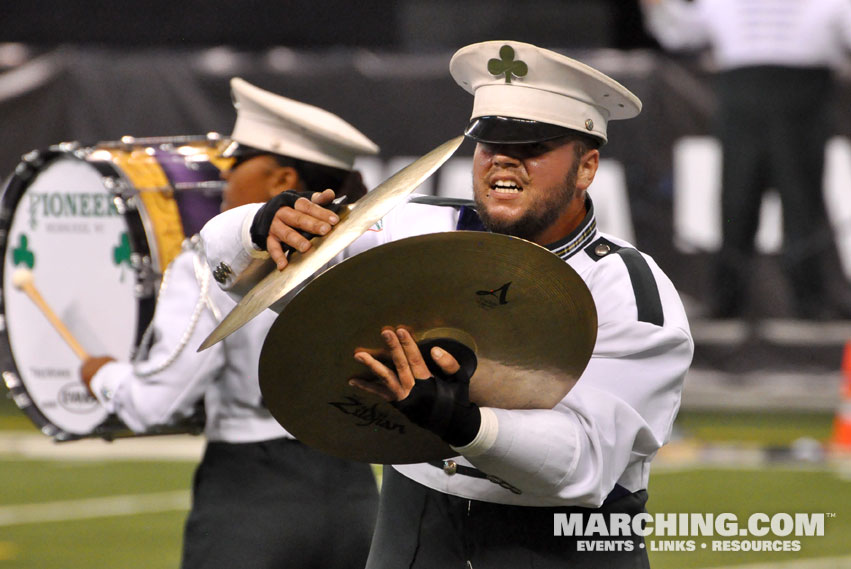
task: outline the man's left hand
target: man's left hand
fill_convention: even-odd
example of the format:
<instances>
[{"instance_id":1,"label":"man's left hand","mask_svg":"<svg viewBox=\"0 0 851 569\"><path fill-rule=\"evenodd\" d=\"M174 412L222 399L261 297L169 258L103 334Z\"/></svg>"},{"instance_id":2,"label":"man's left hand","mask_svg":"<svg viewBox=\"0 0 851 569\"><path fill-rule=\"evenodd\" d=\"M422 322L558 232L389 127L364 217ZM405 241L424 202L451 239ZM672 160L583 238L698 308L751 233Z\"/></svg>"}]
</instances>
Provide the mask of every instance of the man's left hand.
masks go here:
<instances>
[{"instance_id":1,"label":"man's left hand","mask_svg":"<svg viewBox=\"0 0 851 569\"><path fill-rule=\"evenodd\" d=\"M406 398L417 381L424 381L432 376L419 349L410 332L403 328L395 330L388 327L382 330L381 335L390 353L395 370L385 365L366 351L356 351L354 357L357 361L367 366L379 381L371 381L358 378L351 378L350 383L362 389L373 393L391 402ZM460 366L453 356L438 347L433 347L430 354L434 361L447 376L457 372Z\"/></svg>"},{"instance_id":2,"label":"man's left hand","mask_svg":"<svg viewBox=\"0 0 851 569\"><path fill-rule=\"evenodd\" d=\"M474 365L463 370L457 359L445 350L437 346L432 347L429 354L437 368L433 373L429 368L410 332L403 328L393 329L385 327L380 334L390 352L393 370L365 350L355 351L355 359L368 367L376 379L372 381L359 378L350 378L350 384L388 400L414 423L435 433L452 446L463 446L470 443L478 433L481 417L478 407L469 401L469 381L474 369Z\"/></svg>"}]
</instances>

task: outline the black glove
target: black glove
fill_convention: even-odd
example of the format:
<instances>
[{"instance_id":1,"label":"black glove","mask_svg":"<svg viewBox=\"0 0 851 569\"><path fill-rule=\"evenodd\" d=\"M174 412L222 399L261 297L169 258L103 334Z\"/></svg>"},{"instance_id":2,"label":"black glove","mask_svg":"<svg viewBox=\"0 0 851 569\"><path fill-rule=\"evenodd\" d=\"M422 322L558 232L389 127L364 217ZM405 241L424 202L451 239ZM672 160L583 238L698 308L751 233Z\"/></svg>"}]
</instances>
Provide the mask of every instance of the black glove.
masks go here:
<instances>
[{"instance_id":1,"label":"black glove","mask_svg":"<svg viewBox=\"0 0 851 569\"><path fill-rule=\"evenodd\" d=\"M481 422L481 416L478 406L469 401L469 381L476 368L477 360L473 351L462 343L449 339L442 338L418 342L419 348L432 376L427 379L417 379L407 398L391 403L415 424L433 432L450 445L457 447L468 445L476 436ZM438 346L455 357L461 367L455 374L449 375L444 374L431 357L430 352L433 346Z\"/></svg>"},{"instance_id":2,"label":"black glove","mask_svg":"<svg viewBox=\"0 0 851 569\"><path fill-rule=\"evenodd\" d=\"M277 211L283 207L294 207L296 201L303 197L310 200L316 192L291 190L279 193L268 201L258 210L253 219L250 229L251 240L258 248L265 251L267 247L267 238L269 234L271 224ZM330 204L322 206L337 214L346 201L346 197L336 199ZM300 234L309 240L317 235L299 229ZM282 243L283 251L287 254L295 249L290 246Z\"/></svg>"},{"instance_id":3,"label":"black glove","mask_svg":"<svg viewBox=\"0 0 851 569\"><path fill-rule=\"evenodd\" d=\"M278 209L285 207L289 207L293 208L297 200L304 197L310 200L314 192L291 191L285 191L276 195L269 200L259 209L255 215L250 228L250 234L252 242L260 249L265 251L268 248L266 244L270 229L271 224ZM291 247L284 245L284 251L287 252L294 250ZM301 233L306 236L310 234Z\"/></svg>"}]
</instances>

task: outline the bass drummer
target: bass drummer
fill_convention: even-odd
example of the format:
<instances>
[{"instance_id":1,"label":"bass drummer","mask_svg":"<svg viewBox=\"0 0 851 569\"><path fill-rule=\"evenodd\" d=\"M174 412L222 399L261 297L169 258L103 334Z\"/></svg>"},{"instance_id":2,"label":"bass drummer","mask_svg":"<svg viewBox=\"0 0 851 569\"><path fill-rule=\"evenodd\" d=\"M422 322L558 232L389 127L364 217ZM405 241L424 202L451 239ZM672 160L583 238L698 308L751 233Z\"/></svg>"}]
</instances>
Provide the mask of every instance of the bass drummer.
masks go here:
<instances>
[{"instance_id":1,"label":"bass drummer","mask_svg":"<svg viewBox=\"0 0 851 569\"><path fill-rule=\"evenodd\" d=\"M314 567L362 568L365 564L377 510L377 487L369 465L334 458L299 443L277 423L263 404L257 377L259 354L275 313L267 312L212 349L197 353L196 348L236 303L210 280L214 278L195 239L190 239L164 275L145 353L131 362L116 361L110 356L89 357L81 366L81 379L100 403L136 433L145 433L190 417L201 401L206 415L206 449L194 477L192 506L184 529L182 569ZM307 192L331 189L354 202L367 191L353 165L356 156L376 154L379 148L357 129L330 112L265 91L236 77L230 82L237 117L226 156L235 160L226 174L222 210L271 199L288 204Z\"/></svg>"}]
</instances>

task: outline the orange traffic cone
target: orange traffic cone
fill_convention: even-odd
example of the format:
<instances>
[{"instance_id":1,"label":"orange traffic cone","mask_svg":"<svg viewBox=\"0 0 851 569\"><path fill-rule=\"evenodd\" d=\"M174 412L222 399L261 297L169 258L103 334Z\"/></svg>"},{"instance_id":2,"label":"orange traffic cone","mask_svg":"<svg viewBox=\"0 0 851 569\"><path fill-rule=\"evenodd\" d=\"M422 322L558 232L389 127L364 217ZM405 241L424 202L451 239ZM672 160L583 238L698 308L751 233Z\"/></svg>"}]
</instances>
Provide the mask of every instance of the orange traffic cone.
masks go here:
<instances>
[{"instance_id":1,"label":"orange traffic cone","mask_svg":"<svg viewBox=\"0 0 851 569\"><path fill-rule=\"evenodd\" d=\"M831 443L835 449L843 451L851 451L851 341L846 342L841 369L842 371L842 383L840 389L841 399L835 417L833 435Z\"/></svg>"}]
</instances>

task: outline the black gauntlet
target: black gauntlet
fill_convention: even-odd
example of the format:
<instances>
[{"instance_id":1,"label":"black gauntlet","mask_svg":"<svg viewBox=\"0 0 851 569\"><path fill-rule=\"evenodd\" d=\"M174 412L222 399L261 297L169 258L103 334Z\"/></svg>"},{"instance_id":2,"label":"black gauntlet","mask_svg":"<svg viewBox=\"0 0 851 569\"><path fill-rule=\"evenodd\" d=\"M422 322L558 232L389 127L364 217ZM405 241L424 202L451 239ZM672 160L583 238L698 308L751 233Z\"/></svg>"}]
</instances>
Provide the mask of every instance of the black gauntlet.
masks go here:
<instances>
[{"instance_id":1,"label":"black gauntlet","mask_svg":"<svg viewBox=\"0 0 851 569\"><path fill-rule=\"evenodd\" d=\"M294 207L296 201L303 197L310 200L316 192L291 190L279 193L264 204L257 212L254 217L249 231L253 243L262 250L267 250L266 244L272 222L277 211L283 207ZM346 203L347 199L344 195L321 207L338 214L340 210ZM301 230L297 231L308 240L317 235ZM294 248L286 244L282 243L284 253L292 252Z\"/></svg>"},{"instance_id":2,"label":"black gauntlet","mask_svg":"<svg viewBox=\"0 0 851 569\"><path fill-rule=\"evenodd\" d=\"M277 211L283 207L289 207L293 208L297 200L305 196L309 201L315 192L301 191L285 191L276 195L269 200L258 210L253 219L250 229L250 233L251 239L255 246L264 251L268 248L266 244L270 229L271 224ZM293 251L292 247L283 244L285 252ZM302 232L308 239L314 235Z\"/></svg>"},{"instance_id":3,"label":"black gauntlet","mask_svg":"<svg viewBox=\"0 0 851 569\"><path fill-rule=\"evenodd\" d=\"M474 352L465 345L450 339L441 338L417 343L432 376L427 379L417 379L407 398L391 403L414 423L433 432L450 445L457 447L469 444L477 435L481 421L480 408L469 400L469 382L476 368L477 362ZM443 373L431 357L430 352L433 346L437 346L454 356L461 366L456 373L448 376Z\"/></svg>"}]
</instances>

